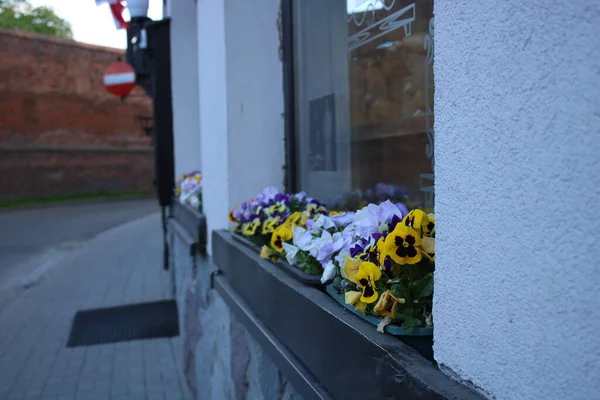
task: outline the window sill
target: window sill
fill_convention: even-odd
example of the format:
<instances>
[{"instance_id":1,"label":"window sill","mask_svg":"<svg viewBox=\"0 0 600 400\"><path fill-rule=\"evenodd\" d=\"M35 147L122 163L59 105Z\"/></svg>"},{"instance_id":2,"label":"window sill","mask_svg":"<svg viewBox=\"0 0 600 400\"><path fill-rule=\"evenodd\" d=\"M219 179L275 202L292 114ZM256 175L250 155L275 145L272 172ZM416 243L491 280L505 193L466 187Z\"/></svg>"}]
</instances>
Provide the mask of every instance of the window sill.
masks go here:
<instances>
[{"instance_id":1,"label":"window sill","mask_svg":"<svg viewBox=\"0 0 600 400\"><path fill-rule=\"evenodd\" d=\"M289 362L296 362L295 373L306 371L304 380L308 382L317 381L316 385L305 385L305 388L322 387L334 398L388 399L397 397L421 399L483 399L478 393L446 376L432 363L395 337L377 332L373 326L343 308L321 290L299 283L275 265L260 258L258 254L235 240L229 232L216 230L213 234L213 251L214 261L221 271L221 276L215 280L220 293L234 293L228 298L236 298L235 303L242 304L234 310L247 316L241 320L246 324L253 319L266 329L253 329L255 335L264 336L264 332L271 332L281 345L274 347L285 349L292 357L280 352L281 356L272 358L284 372L289 369ZM322 392L307 390L306 398L323 398ZM261 344L267 339L256 338ZM231 308L233 303L224 296ZM285 365L281 365L282 359L287 360Z\"/></svg>"}]
</instances>

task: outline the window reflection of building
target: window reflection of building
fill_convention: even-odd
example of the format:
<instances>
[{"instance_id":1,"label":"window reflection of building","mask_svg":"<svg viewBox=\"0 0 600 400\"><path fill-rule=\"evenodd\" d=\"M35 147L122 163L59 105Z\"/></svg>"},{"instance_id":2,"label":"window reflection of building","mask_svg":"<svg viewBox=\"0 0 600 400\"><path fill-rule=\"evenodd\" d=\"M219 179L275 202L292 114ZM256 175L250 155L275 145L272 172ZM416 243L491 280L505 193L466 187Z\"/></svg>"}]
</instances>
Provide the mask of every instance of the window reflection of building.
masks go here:
<instances>
[{"instance_id":1,"label":"window reflection of building","mask_svg":"<svg viewBox=\"0 0 600 400\"><path fill-rule=\"evenodd\" d=\"M432 66L427 63L427 51L424 45L433 11L431 1L402 2L395 0L388 0L383 8L366 10L367 16L359 15L349 19L348 30L349 37L360 39L359 46L349 51L349 74L352 153L352 183L354 187L366 188L380 181L405 185L415 197L424 197L420 191L420 174L433 174L431 162L425 151L429 143L426 131L433 126L433 115L427 115L428 110L433 110L433 91ZM374 39L366 36L378 35L385 27L386 33ZM366 22L377 25L378 31L369 28ZM360 27L355 21L365 21Z\"/></svg>"}]
</instances>

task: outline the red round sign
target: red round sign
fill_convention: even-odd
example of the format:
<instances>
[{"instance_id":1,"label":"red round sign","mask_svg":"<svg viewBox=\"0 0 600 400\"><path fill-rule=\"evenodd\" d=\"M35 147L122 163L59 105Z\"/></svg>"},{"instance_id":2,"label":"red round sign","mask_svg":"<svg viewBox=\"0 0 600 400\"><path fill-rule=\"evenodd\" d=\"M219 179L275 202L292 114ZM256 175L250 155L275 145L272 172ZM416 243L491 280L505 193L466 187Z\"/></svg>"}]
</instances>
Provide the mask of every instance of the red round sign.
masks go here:
<instances>
[{"instance_id":1,"label":"red round sign","mask_svg":"<svg viewBox=\"0 0 600 400\"><path fill-rule=\"evenodd\" d=\"M122 97L128 95L135 86L136 76L134 69L129 64L122 62L115 62L110 64L104 75L104 84L108 91L111 93Z\"/></svg>"}]
</instances>

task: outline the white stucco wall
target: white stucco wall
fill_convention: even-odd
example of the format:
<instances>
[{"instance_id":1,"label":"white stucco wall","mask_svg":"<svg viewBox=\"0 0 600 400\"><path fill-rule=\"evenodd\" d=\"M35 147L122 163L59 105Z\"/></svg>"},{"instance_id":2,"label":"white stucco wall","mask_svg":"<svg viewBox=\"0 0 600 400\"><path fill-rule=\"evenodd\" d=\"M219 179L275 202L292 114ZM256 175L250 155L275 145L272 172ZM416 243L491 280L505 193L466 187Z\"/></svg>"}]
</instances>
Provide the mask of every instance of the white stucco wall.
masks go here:
<instances>
[{"instance_id":1,"label":"white stucco wall","mask_svg":"<svg viewBox=\"0 0 600 400\"><path fill-rule=\"evenodd\" d=\"M278 57L277 0L258 0L251 2L227 0L197 0L200 113L202 169L204 175L203 194L204 208L209 230L228 228L227 214L230 209L242 202L255 196L265 187L271 185L281 188L283 177L283 100L282 67Z\"/></svg>"},{"instance_id":2,"label":"white stucco wall","mask_svg":"<svg viewBox=\"0 0 600 400\"><path fill-rule=\"evenodd\" d=\"M176 177L189 172L200 169L201 164L200 149L198 76L198 59L196 5L193 0L177 1L168 2L165 12L172 18L171 29L171 48L172 90L174 138L175 168Z\"/></svg>"},{"instance_id":3,"label":"white stucco wall","mask_svg":"<svg viewBox=\"0 0 600 400\"><path fill-rule=\"evenodd\" d=\"M435 0L435 126L437 245L434 310L435 322L435 357L439 363L500 399L591 399L600 397L600 241L600 24L600 3L596 0L564 1L463 1Z\"/></svg>"},{"instance_id":4,"label":"white stucco wall","mask_svg":"<svg viewBox=\"0 0 600 400\"><path fill-rule=\"evenodd\" d=\"M232 207L255 196L266 186L275 186L282 189L283 179L284 150L283 89L282 64L279 58L279 40L277 24L279 0L262 0L244 1L226 0L227 95L228 103L228 126L230 187L229 206Z\"/></svg>"},{"instance_id":5,"label":"white stucco wall","mask_svg":"<svg viewBox=\"0 0 600 400\"><path fill-rule=\"evenodd\" d=\"M197 0L199 80L199 97L201 106L199 110L201 137L201 165L203 173L203 210L207 218L208 236L209 241L207 248L211 253L211 231L228 227L226 217L228 210L229 180L227 124L227 95L225 40L225 13L223 0Z\"/></svg>"}]
</instances>

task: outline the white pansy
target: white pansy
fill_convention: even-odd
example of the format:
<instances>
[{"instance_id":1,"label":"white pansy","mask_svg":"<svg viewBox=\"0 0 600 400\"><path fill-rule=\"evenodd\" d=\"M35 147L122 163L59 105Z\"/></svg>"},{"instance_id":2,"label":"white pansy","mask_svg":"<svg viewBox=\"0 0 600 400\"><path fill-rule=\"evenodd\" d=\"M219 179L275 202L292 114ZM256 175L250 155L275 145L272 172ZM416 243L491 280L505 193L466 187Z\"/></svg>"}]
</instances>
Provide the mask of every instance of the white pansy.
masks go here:
<instances>
[{"instance_id":1,"label":"white pansy","mask_svg":"<svg viewBox=\"0 0 600 400\"><path fill-rule=\"evenodd\" d=\"M284 250L286 254L286 259L290 265L295 265L296 261L297 253L298 255L299 248L293 245L283 242L282 245Z\"/></svg>"},{"instance_id":2,"label":"white pansy","mask_svg":"<svg viewBox=\"0 0 600 400\"><path fill-rule=\"evenodd\" d=\"M309 254L316 259L318 254L319 249L323 246L328 243L331 243L333 240L332 236L329 232L324 230L322 233L321 237L318 237L314 238L310 245L308 250Z\"/></svg>"},{"instance_id":3,"label":"white pansy","mask_svg":"<svg viewBox=\"0 0 600 400\"><path fill-rule=\"evenodd\" d=\"M350 255L349 248L344 248L334 257L335 261L339 264L337 265L343 266L345 263L346 259L350 258Z\"/></svg>"},{"instance_id":4,"label":"white pansy","mask_svg":"<svg viewBox=\"0 0 600 400\"><path fill-rule=\"evenodd\" d=\"M314 227L315 231L318 227L319 230L324 229L328 229L335 228L336 226L335 222L329 217L324 215L320 215L315 222Z\"/></svg>"},{"instance_id":5,"label":"white pansy","mask_svg":"<svg viewBox=\"0 0 600 400\"><path fill-rule=\"evenodd\" d=\"M321 279L321 283L324 284L329 281L335 278L336 273L335 264L331 261L330 261L325 264L323 272Z\"/></svg>"},{"instance_id":6,"label":"white pansy","mask_svg":"<svg viewBox=\"0 0 600 400\"><path fill-rule=\"evenodd\" d=\"M294 228L293 235L293 244L300 249L304 251L308 251L314 239L311 233L305 229L298 226Z\"/></svg>"},{"instance_id":7,"label":"white pansy","mask_svg":"<svg viewBox=\"0 0 600 400\"><path fill-rule=\"evenodd\" d=\"M197 196L193 196L189 198L188 202L193 208L197 208L200 204L200 201L198 197Z\"/></svg>"}]
</instances>

